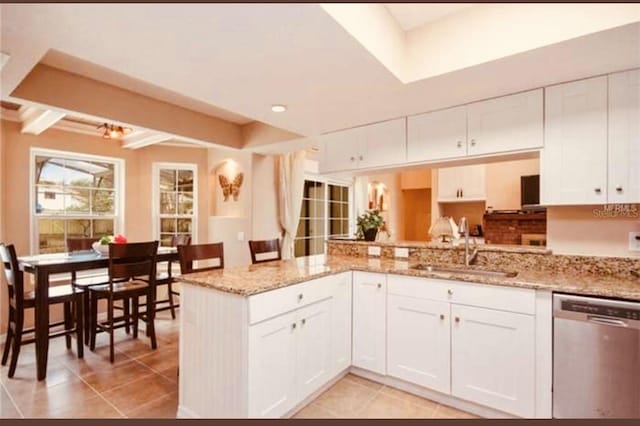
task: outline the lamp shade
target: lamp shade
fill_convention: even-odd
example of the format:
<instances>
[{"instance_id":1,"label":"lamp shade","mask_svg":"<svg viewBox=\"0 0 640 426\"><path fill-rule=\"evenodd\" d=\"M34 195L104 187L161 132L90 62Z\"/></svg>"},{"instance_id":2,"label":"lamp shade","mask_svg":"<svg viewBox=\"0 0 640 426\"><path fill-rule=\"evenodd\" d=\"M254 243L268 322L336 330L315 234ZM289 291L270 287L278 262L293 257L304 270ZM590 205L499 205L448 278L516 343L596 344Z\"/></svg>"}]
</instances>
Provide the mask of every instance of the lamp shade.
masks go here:
<instances>
[{"instance_id":1,"label":"lamp shade","mask_svg":"<svg viewBox=\"0 0 640 426\"><path fill-rule=\"evenodd\" d=\"M433 223L429 230L429 233L434 240L442 237L442 242L446 242L446 238L453 238L457 232L452 225L452 220L448 217L440 217Z\"/></svg>"}]
</instances>

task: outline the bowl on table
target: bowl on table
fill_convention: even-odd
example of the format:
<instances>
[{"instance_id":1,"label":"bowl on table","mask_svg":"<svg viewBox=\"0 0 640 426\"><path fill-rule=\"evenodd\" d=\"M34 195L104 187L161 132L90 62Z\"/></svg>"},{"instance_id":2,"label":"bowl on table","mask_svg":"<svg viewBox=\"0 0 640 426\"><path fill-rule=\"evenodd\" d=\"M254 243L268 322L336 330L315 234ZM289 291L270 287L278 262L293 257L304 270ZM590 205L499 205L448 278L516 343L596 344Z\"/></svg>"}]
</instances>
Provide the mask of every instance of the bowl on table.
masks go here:
<instances>
[{"instance_id":1,"label":"bowl on table","mask_svg":"<svg viewBox=\"0 0 640 426\"><path fill-rule=\"evenodd\" d=\"M93 250L98 253L102 255L108 256L109 252L109 245L107 244L102 244L98 241L97 241L92 244L92 246Z\"/></svg>"}]
</instances>

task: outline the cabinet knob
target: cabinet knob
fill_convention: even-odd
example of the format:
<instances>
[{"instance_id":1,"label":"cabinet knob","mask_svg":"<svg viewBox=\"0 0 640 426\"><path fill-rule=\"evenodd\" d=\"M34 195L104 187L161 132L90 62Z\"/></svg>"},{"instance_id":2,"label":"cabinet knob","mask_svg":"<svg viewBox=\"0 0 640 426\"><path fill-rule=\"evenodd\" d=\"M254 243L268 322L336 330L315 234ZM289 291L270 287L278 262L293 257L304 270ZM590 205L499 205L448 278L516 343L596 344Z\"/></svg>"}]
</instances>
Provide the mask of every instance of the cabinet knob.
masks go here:
<instances>
[{"instance_id":1,"label":"cabinet knob","mask_svg":"<svg viewBox=\"0 0 640 426\"><path fill-rule=\"evenodd\" d=\"M291 330L295 330L297 326L296 323L292 323L291 328L293 329Z\"/></svg>"},{"instance_id":2,"label":"cabinet knob","mask_svg":"<svg viewBox=\"0 0 640 426\"><path fill-rule=\"evenodd\" d=\"M617 186L616 189L617 192L622 192L623 190L622 186Z\"/></svg>"},{"instance_id":3,"label":"cabinet knob","mask_svg":"<svg viewBox=\"0 0 640 426\"><path fill-rule=\"evenodd\" d=\"M355 157L351 156L353 157L350 157L350 161L353 162L355 161Z\"/></svg>"},{"instance_id":4,"label":"cabinet knob","mask_svg":"<svg viewBox=\"0 0 640 426\"><path fill-rule=\"evenodd\" d=\"M447 291L448 295L453 295L453 290L449 289Z\"/></svg>"},{"instance_id":5,"label":"cabinet knob","mask_svg":"<svg viewBox=\"0 0 640 426\"><path fill-rule=\"evenodd\" d=\"M306 319L303 318L301 321L301 324L304 325L306 324Z\"/></svg>"},{"instance_id":6,"label":"cabinet knob","mask_svg":"<svg viewBox=\"0 0 640 426\"><path fill-rule=\"evenodd\" d=\"M361 155L357 158L361 161L363 160L363 156Z\"/></svg>"},{"instance_id":7,"label":"cabinet knob","mask_svg":"<svg viewBox=\"0 0 640 426\"><path fill-rule=\"evenodd\" d=\"M299 294L298 297L298 301L302 301L303 299L303 294Z\"/></svg>"},{"instance_id":8,"label":"cabinet knob","mask_svg":"<svg viewBox=\"0 0 640 426\"><path fill-rule=\"evenodd\" d=\"M476 143L475 139L471 139L470 144L471 142L471 146L475 146L476 144Z\"/></svg>"},{"instance_id":9,"label":"cabinet knob","mask_svg":"<svg viewBox=\"0 0 640 426\"><path fill-rule=\"evenodd\" d=\"M382 288L382 284L380 283L378 283L377 286L378 289Z\"/></svg>"},{"instance_id":10,"label":"cabinet knob","mask_svg":"<svg viewBox=\"0 0 640 426\"><path fill-rule=\"evenodd\" d=\"M460 318L459 317L455 317L455 322L458 323L460 322Z\"/></svg>"},{"instance_id":11,"label":"cabinet knob","mask_svg":"<svg viewBox=\"0 0 640 426\"><path fill-rule=\"evenodd\" d=\"M440 314L440 319L443 320L445 319L445 315L444 314Z\"/></svg>"},{"instance_id":12,"label":"cabinet knob","mask_svg":"<svg viewBox=\"0 0 640 426\"><path fill-rule=\"evenodd\" d=\"M601 192L601 188L597 187L595 188L594 189L595 193L600 194Z\"/></svg>"},{"instance_id":13,"label":"cabinet knob","mask_svg":"<svg viewBox=\"0 0 640 426\"><path fill-rule=\"evenodd\" d=\"M460 148L462 147L462 142L460 141L457 142L457 147Z\"/></svg>"}]
</instances>

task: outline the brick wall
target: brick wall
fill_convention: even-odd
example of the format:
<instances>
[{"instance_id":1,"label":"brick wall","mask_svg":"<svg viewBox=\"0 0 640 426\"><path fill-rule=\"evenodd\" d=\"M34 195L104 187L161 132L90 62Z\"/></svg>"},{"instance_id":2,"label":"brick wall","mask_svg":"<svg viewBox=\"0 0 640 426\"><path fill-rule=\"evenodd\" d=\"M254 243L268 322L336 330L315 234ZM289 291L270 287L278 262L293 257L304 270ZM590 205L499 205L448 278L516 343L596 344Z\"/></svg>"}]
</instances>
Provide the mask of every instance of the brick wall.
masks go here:
<instances>
[{"instance_id":1,"label":"brick wall","mask_svg":"<svg viewBox=\"0 0 640 426\"><path fill-rule=\"evenodd\" d=\"M484 239L487 244L521 244L521 238L522 234L546 234L546 211L539 213L497 213L485 214L483 217L483 223Z\"/></svg>"}]
</instances>

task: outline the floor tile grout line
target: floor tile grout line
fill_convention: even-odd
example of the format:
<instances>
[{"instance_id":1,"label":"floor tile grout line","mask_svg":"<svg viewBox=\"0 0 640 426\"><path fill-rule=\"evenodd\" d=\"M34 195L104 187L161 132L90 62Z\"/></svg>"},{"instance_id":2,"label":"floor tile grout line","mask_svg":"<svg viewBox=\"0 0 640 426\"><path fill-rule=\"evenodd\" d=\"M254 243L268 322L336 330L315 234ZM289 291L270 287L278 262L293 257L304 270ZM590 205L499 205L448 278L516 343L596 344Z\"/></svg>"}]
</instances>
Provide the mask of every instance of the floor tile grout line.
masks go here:
<instances>
[{"instance_id":1,"label":"floor tile grout line","mask_svg":"<svg viewBox=\"0 0 640 426\"><path fill-rule=\"evenodd\" d=\"M20 408L18 406L13 397L9 392L9 391L6 386L1 380L0 383L0 387L2 387L5 393L8 397L10 401L18 413L23 419L26 418L24 414Z\"/></svg>"},{"instance_id":2,"label":"floor tile grout line","mask_svg":"<svg viewBox=\"0 0 640 426\"><path fill-rule=\"evenodd\" d=\"M139 411L146 406L175 393L176 394L178 394L178 390L162 395L147 402L146 402L138 407L134 410L133 409L132 413ZM127 418L131 418L130 416L126 416Z\"/></svg>"}]
</instances>

